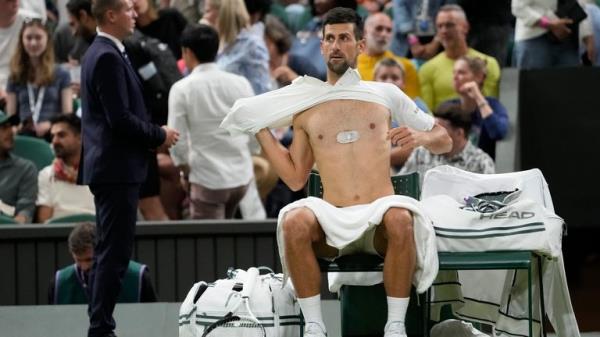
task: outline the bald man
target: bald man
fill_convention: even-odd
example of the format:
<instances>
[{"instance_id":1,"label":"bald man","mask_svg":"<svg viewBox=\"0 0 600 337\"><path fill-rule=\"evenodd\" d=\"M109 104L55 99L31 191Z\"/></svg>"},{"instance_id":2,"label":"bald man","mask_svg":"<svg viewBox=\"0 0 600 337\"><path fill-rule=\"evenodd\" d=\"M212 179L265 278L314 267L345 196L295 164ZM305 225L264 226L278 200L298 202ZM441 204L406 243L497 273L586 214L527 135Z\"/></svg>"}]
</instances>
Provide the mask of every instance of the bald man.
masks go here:
<instances>
[{"instance_id":1,"label":"bald man","mask_svg":"<svg viewBox=\"0 0 600 337\"><path fill-rule=\"evenodd\" d=\"M403 67L405 71L405 78L404 76L405 86L404 91L409 97L414 98L420 95L420 89L417 73L415 68L411 61L403 57L397 56L390 51L390 47L392 40L392 21L389 16L383 13L376 13L371 15L366 19L364 28L366 48L358 57L357 62L357 68L363 80L369 81L374 80L374 70L376 63L385 58L392 58L397 60Z\"/></svg>"}]
</instances>

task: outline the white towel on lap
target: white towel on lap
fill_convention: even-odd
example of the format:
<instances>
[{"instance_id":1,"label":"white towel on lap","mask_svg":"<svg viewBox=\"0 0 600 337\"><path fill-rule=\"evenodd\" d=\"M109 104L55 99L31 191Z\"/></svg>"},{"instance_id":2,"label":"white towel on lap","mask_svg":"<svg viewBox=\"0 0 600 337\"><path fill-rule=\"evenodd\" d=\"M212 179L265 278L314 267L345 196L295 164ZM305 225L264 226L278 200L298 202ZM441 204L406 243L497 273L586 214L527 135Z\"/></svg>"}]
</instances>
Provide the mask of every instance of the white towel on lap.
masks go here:
<instances>
[{"instance_id":1,"label":"white towel on lap","mask_svg":"<svg viewBox=\"0 0 600 337\"><path fill-rule=\"evenodd\" d=\"M284 255L284 244L281 227L287 212L297 208L306 207L314 213L325 233L327 244L340 250L362 236L364 232L380 224L386 211L393 207L403 208L412 212L414 221L414 237L417 253L417 264L413 280L413 284L419 293L426 291L434 280L438 270L438 263L435 237L431 221L420 205L418 201L407 196L391 195L376 200L369 204L338 208L319 198L311 197L299 200L284 207L279 214L277 232L277 237L283 270L285 275L287 271ZM371 272L367 273L329 273L329 287L332 292L336 292L342 284L353 285L371 285L381 283L383 279L381 272Z\"/></svg>"}]
</instances>

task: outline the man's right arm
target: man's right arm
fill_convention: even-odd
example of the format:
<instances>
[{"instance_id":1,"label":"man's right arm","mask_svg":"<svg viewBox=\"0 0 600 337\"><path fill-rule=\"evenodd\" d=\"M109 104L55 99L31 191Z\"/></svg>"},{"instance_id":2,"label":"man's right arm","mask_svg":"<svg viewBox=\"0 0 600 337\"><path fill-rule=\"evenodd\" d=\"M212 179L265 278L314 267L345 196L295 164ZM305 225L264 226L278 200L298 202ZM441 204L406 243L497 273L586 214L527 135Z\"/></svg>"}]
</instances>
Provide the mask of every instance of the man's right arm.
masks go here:
<instances>
[{"instance_id":1,"label":"man's right arm","mask_svg":"<svg viewBox=\"0 0 600 337\"><path fill-rule=\"evenodd\" d=\"M131 104L129 95L129 91L125 82L126 75L125 65L119 55L109 53L105 53L98 59L94 73L94 84L96 92L100 98L104 112L110 126L114 133L124 138L139 142L143 145L152 148L158 147L164 143L169 141L167 131L147 121L143 120L134 114L131 108Z\"/></svg>"},{"instance_id":2,"label":"man's right arm","mask_svg":"<svg viewBox=\"0 0 600 337\"><path fill-rule=\"evenodd\" d=\"M290 189L296 191L302 189L305 185L314 162L313 155L306 132L298 125L294 125L294 137L289 149L286 148L273 136L268 128L262 129L255 135L262 148L265 155L277 173Z\"/></svg>"}]
</instances>

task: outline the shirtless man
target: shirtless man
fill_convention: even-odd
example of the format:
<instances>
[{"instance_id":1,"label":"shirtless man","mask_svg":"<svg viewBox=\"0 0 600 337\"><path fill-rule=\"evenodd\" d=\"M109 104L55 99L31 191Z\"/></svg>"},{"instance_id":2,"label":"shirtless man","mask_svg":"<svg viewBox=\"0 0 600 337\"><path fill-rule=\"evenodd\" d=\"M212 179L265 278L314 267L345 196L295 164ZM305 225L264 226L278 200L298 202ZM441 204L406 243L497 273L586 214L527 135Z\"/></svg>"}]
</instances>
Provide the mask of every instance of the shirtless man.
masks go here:
<instances>
[{"instance_id":1,"label":"shirtless man","mask_svg":"<svg viewBox=\"0 0 600 337\"><path fill-rule=\"evenodd\" d=\"M306 322L304 336L321 337L326 335L320 307L320 273L316 257L334 258L349 253L345 247L356 246L356 241L362 250L385 257L383 279L388 298L388 322L385 327L385 337L405 337L404 320L416 261L415 242L413 237L413 212L389 205L393 198L407 198L395 195L390 179L390 152L392 143L409 147L424 146L434 153L443 153L451 149L451 141L444 129L434 123L433 118L416 108L413 102L393 85L361 81L355 69L357 57L364 48L360 19L352 9L335 8L329 11L323 25L323 39L320 47L328 67L327 84L314 79L306 79L316 88L313 96L331 89L333 97L347 88L381 88L371 95L393 94L387 107L367 99L333 99L316 104L307 103L311 107L295 114L293 120L294 138L289 150L279 144L267 127L255 133L265 153L284 182L294 190L303 189L315 161L320 172L324 191L323 199L318 202L326 204L311 208L302 204L302 200L313 202L315 198L303 199L284 207L278 224L280 252L283 250L282 264L288 267ZM367 228L363 222L355 226L346 224L320 221L318 209L328 206L328 214L358 207L371 207L383 202L388 206L380 212L381 226ZM403 107L403 120L413 122L413 128L403 126L390 130L391 111ZM259 101L263 97L277 97L277 91L252 98L237 106L248 106L246 103ZM338 240L334 233L344 231L352 240ZM254 104L253 110L269 109L266 104ZM285 104L278 105L274 110L287 108ZM305 91L298 94L310 100ZM287 106L298 103L292 99ZM290 87L302 85L294 82ZM422 131L412 129L420 126Z\"/></svg>"}]
</instances>

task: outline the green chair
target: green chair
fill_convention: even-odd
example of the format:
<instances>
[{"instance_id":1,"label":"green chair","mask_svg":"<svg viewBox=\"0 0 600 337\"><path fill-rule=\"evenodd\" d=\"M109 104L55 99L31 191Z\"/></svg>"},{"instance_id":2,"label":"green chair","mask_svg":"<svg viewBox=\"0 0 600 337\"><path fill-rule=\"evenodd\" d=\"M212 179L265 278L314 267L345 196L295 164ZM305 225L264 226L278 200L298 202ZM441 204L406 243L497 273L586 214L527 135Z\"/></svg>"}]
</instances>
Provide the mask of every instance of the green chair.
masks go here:
<instances>
[{"instance_id":1,"label":"green chair","mask_svg":"<svg viewBox=\"0 0 600 337\"><path fill-rule=\"evenodd\" d=\"M50 219L47 223L48 224L61 224L70 223L89 222L96 223L96 218L94 214L82 213L80 214L76 214L60 217Z\"/></svg>"},{"instance_id":2,"label":"green chair","mask_svg":"<svg viewBox=\"0 0 600 337\"><path fill-rule=\"evenodd\" d=\"M541 325L542 332L544 337L546 336L543 321L545 317L545 310L541 260L541 257L531 251L488 251L486 252L438 252L440 270L526 270L528 278L528 304L529 326L529 336L533 337L533 297L532 293L533 273L532 268L537 259L538 269L538 279L540 286L540 307L542 320ZM426 321L429 321L431 300L429 291L427 294L427 314ZM429 336L429 330L426 335Z\"/></svg>"},{"instance_id":3,"label":"green chair","mask_svg":"<svg viewBox=\"0 0 600 337\"><path fill-rule=\"evenodd\" d=\"M343 286L340 290L341 314L341 332L343 337L354 336L370 336L383 335L383 331L387 318L387 307L385 291L382 283L374 286ZM355 254L338 258L333 262L321 259L318 260L322 272L358 272L383 271L383 259L378 256L366 254ZM419 300L415 300L416 293L413 289L406 319L406 327L409 335L421 335L425 324L424 315L424 308L419 308L419 303L425 304L425 296L419 296ZM420 193L419 176L417 172L410 174L390 177L396 194L405 195L418 199ZM323 192L320 176L314 172L309 175L308 195L322 198Z\"/></svg>"},{"instance_id":4,"label":"green chair","mask_svg":"<svg viewBox=\"0 0 600 337\"><path fill-rule=\"evenodd\" d=\"M33 137L16 135L14 146L12 153L18 156L32 161L37 167L38 171L51 164L55 157L50 145L46 141Z\"/></svg>"},{"instance_id":5,"label":"green chair","mask_svg":"<svg viewBox=\"0 0 600 337\"><path fill-rule=\"evenodd\" d=\"M5 225L18 224L13 218L3 214L0 214L0 225Z\"/></svg>"}]
</instances>

